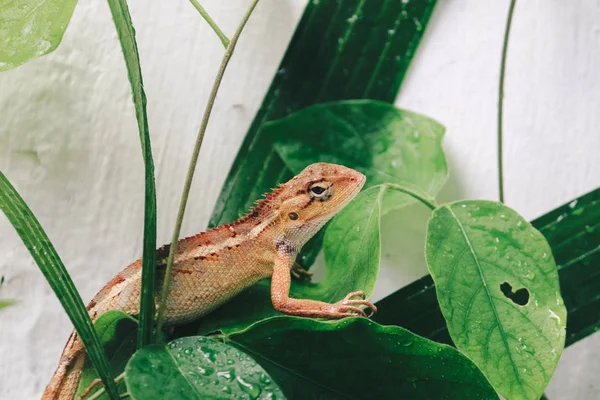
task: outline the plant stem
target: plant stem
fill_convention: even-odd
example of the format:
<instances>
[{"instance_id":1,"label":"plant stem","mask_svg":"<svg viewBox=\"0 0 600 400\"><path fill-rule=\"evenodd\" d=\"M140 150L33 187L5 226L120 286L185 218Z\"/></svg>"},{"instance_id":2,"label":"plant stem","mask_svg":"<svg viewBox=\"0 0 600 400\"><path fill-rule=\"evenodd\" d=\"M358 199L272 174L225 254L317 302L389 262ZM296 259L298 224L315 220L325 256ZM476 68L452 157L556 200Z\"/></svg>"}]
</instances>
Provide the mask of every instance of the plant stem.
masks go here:
<instances>
[{"instance_id":1,"label":"plant stem","mask_svg":"<svg viewBox=\"0 0 600 400\"><path fill-rule=\"evenodd\" d=\"M259 0L252 0L251 5L243 17L224 54L212 88L197 137L191 160L189 166L181 198L167 262L157 320L157 332L161 331L164 320L164 316L170 283L171 283L171 272L176 251L186 206L201 146L216 97L219 88L225 71L231 57L234 51L238 40L249 18L256 6Z\"/></svg>"},{"instance_id":2,"label":"plant stem","mask_svg":"<svg viewBox=\"0 0 600 400\"><path fill-rule=\"evenodd\" d=\"M505 72L507 53L508 43L516 0L511 0L506 24L501 61L499 82L498 105L498 142L497 146L498 156L498 174L499 196L500 202L504 202L504 188L503 165L503 108L504 88Z\"/></svg>"},{"instance_id":3,"label":"plant stem","mask_svg":"<svg viewBox=\"0 0 600 400\"><path fill-rule=\"evenodd\" d=\"M191 3L205 20L217 35L221 41L226 50L229 45L230 41L202 6L197 0L190 0Z\"/></svg>"},{"instance_id":4,"label":"plant stem","mask_svg":"<svg viewBox=\"0 0 600 400\"><path fill-rule=\"evenodd\" d=\"M432 210L435 210L438 206L434 199L428 198L423 194L421 194L414 190L400 185L394 184L386 184L391 188L409 195L414 198L418 200Z\"/></svg>"},{"instance_id":5,"label":"plant stem","mask_svg":"<svg viewBox=\"0 0 600 400\"><path fill-rule=\"evenodd\" d=\"M89 397L88 398L86 392L89 393L93 388L96 384L97 381L94 381L83 393L78 399L93 400L99 398L104 392L105 394L105 389L103 385L99 390L95 392ZM125 372L123 372L114 379L114 382L117 383L122 379L124 378L125 374ZM120 396L119 398L124 398L125 394L128 396L130 395L126 393L121 395Z\"/></svg>"}]
</instances>

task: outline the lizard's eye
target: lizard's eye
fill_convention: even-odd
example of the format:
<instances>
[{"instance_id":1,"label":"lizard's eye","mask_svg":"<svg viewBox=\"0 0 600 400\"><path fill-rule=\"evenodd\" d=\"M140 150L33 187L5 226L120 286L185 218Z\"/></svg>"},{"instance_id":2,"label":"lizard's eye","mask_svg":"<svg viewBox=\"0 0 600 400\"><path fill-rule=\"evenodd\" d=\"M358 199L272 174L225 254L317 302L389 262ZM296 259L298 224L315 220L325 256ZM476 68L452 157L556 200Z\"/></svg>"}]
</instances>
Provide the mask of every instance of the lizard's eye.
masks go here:
<instances>
[{"instance_id":1,"label":"lizard's eye","mask_svg":"<svg viewBox=\"0 0 600 400\"><path fill-rule=\"evenodd\" d=\"M331 186L328 185L324 183L320 182L321 183L316 183L310 186L308 190L312 197L316 198L322 201L328 200L331 196Z\"/></svg>"}]
</instances>

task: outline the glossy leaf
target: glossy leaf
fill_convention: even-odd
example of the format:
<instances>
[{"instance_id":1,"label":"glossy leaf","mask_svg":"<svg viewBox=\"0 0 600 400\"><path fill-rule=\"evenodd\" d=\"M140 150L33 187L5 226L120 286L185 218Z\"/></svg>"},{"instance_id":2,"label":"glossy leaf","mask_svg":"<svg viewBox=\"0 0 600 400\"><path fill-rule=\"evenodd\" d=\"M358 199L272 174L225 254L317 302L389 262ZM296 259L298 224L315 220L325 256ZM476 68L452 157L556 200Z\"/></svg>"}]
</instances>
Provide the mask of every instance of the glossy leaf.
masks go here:
<instances>
[{"instance_id":1,"label":"glossy leaf","mask_svg":"<svg viewBox=\"0 0 600 400\"><path fill-rule=\"evenodd\" d=\"M262 133L261 126L265 121L277 119L313 104L335 100L366 98L393 102L435 5L436 0L414 0L407 2L392 0L369 2L358 0L339 1L333 0L322 0L309 2L268 92L248 132L226 180L209 225L214 226L233 221L248 211L254 201L276 184L287 180L292 174L273 150L270 138Z\"/></svg>"},{"instance_id":2,"label":"glossy leaf","mask_svg":"<svg viewBox=\"0 0 600 400\"><path fill-rule=\"evenodd\" d=\"M325 236L325 245L326 271L324 279L317 284L292 282L291 297L334 302L341 300L348 293L359 290L364 290L367 296L371 294L377 277L380 259L380 250L379 229L382 198L388 189L383 184L362 192L333 220ZM220 330L224 332L238 331L261 319L281 314L273 308L270 298L270 281L262 281L217 310L200 320L198 333L202 334Z\"/></svg>"},{"instance_id":3,"label":"glossy leaf","mask_svg":"<svg viewBox=\"0 0 600 400\"><path fill-rule=\"evenodd\" d=\"M501 395L511 399L539 399L553 374L564 346L566 319L566 310L561 299L557 271L549 245L542 235L514 211L500 203L485 201L463 201L440 207L434 211L428 225L426 247L426 259L436 286L437 297L451 336L458 349L474 361Z\"/></svg>"},{"instance_id":4,"label":"glossy leaf","mask_svg":"<svg viewBox=\"0 0 600 400\"><path fill-rule=\"evenodd\" d=\"M232 343L254 357L278 383L289 399L441 399L494 399L498 398L483 375L470 360L451 347L433 342L413 334L405 329L394 326L384 327L364 318L350 318L334 321L322 321L293 317L277 317L260 322L241 332L228 336Z\"/></svg>"},{"instance_id":5,"label":"glossy leaf","mask_svg":"<svg viewBox=\"0 0 600 400\"><path fill-rule=\"evenodd\" d=\"M596 189L532 221L532 225L544 235L549 243L558 266L561 290L568 314L566 345L568 346L600 330L600 253L600 230L597 225L600 218L600 189ZM452 343L447 331L436 297L434 284L430 276L426 276L384 298L377 303L379 311L373 318L378 322L384 324L397 324L428 338L445 343Z\"/></svg>"},{"instance_id":6,"label":"glossy leaf","mask_svg":"<svg viewBox=\"0 0 600 400\"><path fill-rule=\"evenodd\" d=\"M448 173L447 164L441 144L445 129L442 125L428 117L397 108L390 104L378 101L366 100L354 100L327 103L316 105L295 113L285 118L265 124L262 130L273 138L275 149L286 165L295 175L311 163L319 161L341 164L360 171L367 176L366 187L389 183L412 186L433 197L437 194L447 179ZM400 196L392 200L396 208L413 201L409 196Z\"/></svg>"},{"instance_id":7,"label":"glossy leaf","mask_svg":"<svg viewBox=\"0 0 600 400\"><path fill-rule=\"evenodd\" d=\"M136 349L137 335L138 326L137 321L121 311L112 310L101 315L94 323L95 330L103 346L109 361L112 374L116 377L123 372L129 359L134 353ZM84 370L79 386L77 396L80 396L92 383L98 376L95 370L91 365L88 359L86 359ZM118 387L120 393L126 392L126 388L124 382L120 380ZM108 399L108 395L104 394L97 399ZM92 390L90 395L102 387L97 385L97 388Z\"/></svg>"},{"instance_id":8,"label":"glossy leaf","mask_svg":"<svg viewBox=\"0 0 600 400\"><path fill-rule=\"evenodd\" d=\"M266 96L252 123L225 182L209 224L212 227L233 221L247 212L255 200L278 184L292 177L292 173L288 170L274 150L271 139L260 130L265 121L277 119L316 103L338 100L365 98L393 102L436 3L436 0L413 0L409 2L386 0L379 2L322 0L318 2L309 2ZM232 315L248 323L272 314L268 283L261 282L240 295L231 303L212 314L209 319L176 330L180 333L213 330L222 322L232 322ZM300 259L306 267L312 264L317 252L302 253ZM315 249L319 248L322 234L304 247Z\"/></svg>"},{"instance_id":9,"label":"glossy leaf","mask_svg":"<svg viewBox=\"0 0 600 400\"><path fill-rule=\"evenodd\" d=\"M139 347L153 342L153 324L155 315L156 263L156 195L153 158L149 133L146 109L146 99L143 84L139 56L135 36L135 32L128 9L126 0L108 0L111 12L123 53L131 87L142 150L145 172L145 195L143 249L142 262L143 266L142 273L142 288L140 310L140 327L138 341Z\"/></svg>"},{"instance_id":10,"label":"glossy leaf","mask_svg":"<svg viewBox=\"0 0 600 400\"><path fill-rule=\"evenodd\" d=\"M173 399L188 400L197 399L285 399L280 389L267 374L262 367L246 354L227 344L202 336L179 338L166 345L153 345L138 350L127 364L125 379L131 400Z\"/></svg>"},{"instance_id":11,"label":"glossy leaf","mask_svg":"<svg viewBox=\"0 0 600 400\"><path fill-rule=\"evenodd\" d=\"M113 399L118 399L118 393L109 369L109 365L84 304L59 256L45 232L31 210L2 172L0 172L0 208L4 213L17 232L51 287L69 317L85 347L89 357Z\"/></svg>"},{"instance_id":12,"label":"glossy leaf","mask_svg":"<svg viewBox=\"0 0 600 400\"><path fill-rule=\"evenodd\" d=\"M32 59L52 52L60 43L73 13L78 0L18 0L16 1L4 1L0 3L0 37L2 41L0 48L0 71L11 69Z\"/></svg>"}]
</instances>

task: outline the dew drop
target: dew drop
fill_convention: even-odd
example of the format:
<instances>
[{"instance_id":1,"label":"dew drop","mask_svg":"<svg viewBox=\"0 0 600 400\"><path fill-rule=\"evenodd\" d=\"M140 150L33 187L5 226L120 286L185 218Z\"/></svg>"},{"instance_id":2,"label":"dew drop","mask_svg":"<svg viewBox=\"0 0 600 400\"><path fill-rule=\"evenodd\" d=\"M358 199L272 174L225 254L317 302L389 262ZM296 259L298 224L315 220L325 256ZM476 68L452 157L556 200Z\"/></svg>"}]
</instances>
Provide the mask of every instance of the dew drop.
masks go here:
<instances>
[{"instance_id":1,"label":"dew drop","mask_svg":"<svg viewBox=\"0 0 600 400\"><path fill-rule=\"evenodd\" d=\"M570 204L569 202L569 206L571 209L575 208L578 202L579 201L576 200L572 201Z\"/></svg>"},{"instance_id":2,"label":"dew drop","mask_svg":"<svg viewBox=\"0 0 600 400\"><path fill-rule=\"evenodd\" d=\"M549 317L556 320L559 325L561 323L561 319L553 310L549 309L548 308L549 313Z\"/></svg>"},{"instance_id":3,"label":"dew drop","mask_svg":"<svg viewBox=\"0 0 600 400\"><path fill-rule=\"evenodd\" d=\"M242 378L238 376L236 380L240 388L248 394L252 400L257 399L260 394L261 391L259 387L250 383L246 381Z\"/></svg>"}]
</instances>

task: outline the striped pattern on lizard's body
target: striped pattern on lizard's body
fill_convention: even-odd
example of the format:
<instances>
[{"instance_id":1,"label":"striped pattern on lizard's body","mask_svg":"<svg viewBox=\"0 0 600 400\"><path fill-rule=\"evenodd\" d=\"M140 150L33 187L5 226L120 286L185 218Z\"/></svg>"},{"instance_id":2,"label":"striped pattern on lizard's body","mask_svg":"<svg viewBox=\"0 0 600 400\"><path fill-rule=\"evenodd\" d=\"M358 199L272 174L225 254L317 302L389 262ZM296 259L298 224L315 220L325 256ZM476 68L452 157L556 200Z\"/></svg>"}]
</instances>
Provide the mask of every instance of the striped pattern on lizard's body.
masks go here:
<instances>
[{"instance_id":1,"label":"striped pattern on lizard's body","mask_svg":"<svg viewBox=\"0 0 600 400\"><path fill-rule=\"evenodd\" d=\"M237 221L179 241L172 271L172 280L166 305L165 325L178 325L206 315L260 280L271 277L271 299L274 307L284 313L308 317L341 318L347 316L366 315L361 307L366 306L374 312L376 307L364 299L363 292L351 293L339 302L332 304L309 300L289 298L290 276L293 272L295 258L300 249L320 228L358 194L365 181L365 176L356 171L339 165L319 163L308 166L298 175L269 194L247 215ZM92 300L87 308L92 320L108 310L120 310L133 316L138 315L141 286L141 260L137 260L115 276ZM64 349L57 369L41 399L73 399L78 387L86 352L74 331ZM169 250L168 244L157 251L157 287L161 287L164 277L166 260Z\"/></svg>"}]
</instances>

